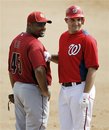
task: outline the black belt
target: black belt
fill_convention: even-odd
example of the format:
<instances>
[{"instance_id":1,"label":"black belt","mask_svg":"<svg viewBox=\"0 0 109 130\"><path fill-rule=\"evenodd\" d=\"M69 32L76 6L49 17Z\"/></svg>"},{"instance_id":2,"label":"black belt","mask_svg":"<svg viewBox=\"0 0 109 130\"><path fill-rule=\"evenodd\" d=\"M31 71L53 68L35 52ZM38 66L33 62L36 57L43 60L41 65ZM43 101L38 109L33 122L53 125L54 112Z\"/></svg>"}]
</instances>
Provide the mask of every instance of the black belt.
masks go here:
<instances>
[{"instance_id":1,"label":"black belt","mask_svg":"<svg viewBox=\"0 0 109 130\"><path fill-rule=\"evenodd\" d=\"M63 86L68 87L73 85L73 82L70 82L66 83L62 83ZM74 84L78 85L82 83L83 82L74 82Z\"/></svg>"}]
</instances>

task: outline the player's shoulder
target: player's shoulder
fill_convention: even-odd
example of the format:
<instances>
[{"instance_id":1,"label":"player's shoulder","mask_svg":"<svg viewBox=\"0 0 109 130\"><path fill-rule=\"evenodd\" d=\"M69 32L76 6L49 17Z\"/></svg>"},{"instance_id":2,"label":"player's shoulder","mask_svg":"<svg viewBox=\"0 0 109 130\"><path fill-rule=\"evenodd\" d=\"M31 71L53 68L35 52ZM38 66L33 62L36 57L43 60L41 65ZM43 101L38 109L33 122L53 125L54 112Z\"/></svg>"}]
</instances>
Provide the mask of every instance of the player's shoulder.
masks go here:
<instances>
[{"instance_id":1,"label":"player's shoulder","mask_svg":"<svg viewBox=\"0 0 109 130\"><path fill-rule=\"evenodd\" d=\"M86 30L82 30L83 35L87 38L95 38Z\"/></svg>"},{"instance_id":2,"label":"player's shoulder","mask_svg":"<svg viewBox=\"0 0 109 130\"><path fill-rule=\"evenodd\" d=\"M82 34L83 34L85 40L88 41L94 41L92 40L96 41L96 39L86 30L82 30Z\"/></svg>"},{"instance_id":3,"label":"player's shoulder","mask_svg":"<svg viewBox=\"0 0 109 130\"><path fill-rule=\"evenodd\" d=\"M26 48L28 48L32 46L39 46L41 43L39 40L30 34L25 32L21 32L23 33L18 34L13 40L11 44L12 47L16 42L18 42L22 43L22 46L26 45Z\"/></svg>"},{"instance_id":4,"label":"player's shoulder","mask_svg":"<svg viewBox=\"0 0 109 130\"><path fill-rule=\"evenodd\" d=\"M61 35L65 35L68 34L68 31L64 31Z\"/></svg>"},{"instance_id":5,"label":"player's shoulder","mask_svg":"<svg viewBox=\"0 0 109 130\"><path fill-rule=\"evenodd\" d=\"M95 45L93 46L97 45L97 40L85 30L83 30L83 35L84 35L83 39L83 43L87 43L83 45L92 45L90 46Z\"/></svg>"},{"instance_id":6,"label":"player's shoulder","mask_svg":"<svg viewBox=\"0 0 109 130\"><path fill-rule=\"evenodd\" d=\"M26 33L21 33L20 36L22 37L23 41L24 41L29 45L35 44L39 44L41 42L37 39L39 38L36 38L32 35L28 33L24 32Z\"/></svg>"},{"instance_id":7,"label":"player's shoulder","mask_svg":"<svg viewBox=\"0 0 109 130\"><path fill-rule=\"evenodd\" d=\"M21 36L21 33L19 34L13 38L12 42L11 43L10 48L12 45L13 47L15 43L19 41L20 41L21 37L20 39Z\"/></svg>"},{"instance_id":8,"label":"player's shoulder","mask_svg":"<svg viewBox=\"0 0 109 130\"><path fill-rule=\"evenodd\" d=\"M21 41L22 39L24 41L28 39L33 39L29 36L31 35L26 34L28 33L23 32L19 34L13 39L13 41L17 40Z\"/></svg>"},{"instance_id":9,"label":"player's shoulder","mask_svg":"<svg viewBox=\"0 0 109 130\"><path fill-rule=\"evenodd\" d=\"M60 38L65 37L68 35L68 31L63 32L60 36Z\"/></svg>"}]
</instances>

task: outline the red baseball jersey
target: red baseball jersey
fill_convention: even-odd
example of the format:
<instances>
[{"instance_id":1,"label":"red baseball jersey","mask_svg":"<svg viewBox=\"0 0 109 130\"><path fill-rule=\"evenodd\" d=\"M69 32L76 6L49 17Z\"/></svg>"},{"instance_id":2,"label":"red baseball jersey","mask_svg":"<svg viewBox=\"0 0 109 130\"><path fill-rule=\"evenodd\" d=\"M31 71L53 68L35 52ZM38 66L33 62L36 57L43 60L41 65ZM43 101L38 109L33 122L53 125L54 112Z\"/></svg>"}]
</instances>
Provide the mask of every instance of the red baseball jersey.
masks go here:
<instances>
[{"instance_id":1,"label":"red baseball jersey","mask_svg":"<svg viewBox=\"0 0 109 130\"><path fill-rule=\"evenodd\" d=\"M34 70L35 69L39 66L44 66L46 69L46 75L48 83L48 85L51 85L51 80L52 80L50 67L50 63L48 61L46 64L44 56L44 51L46 50L42 43L37 39L31 35L27 33L22 33L19 35L13 40L11 45L10 46L9 56L8 63L8 69L10 73L11 73L14 80L14 81L18 81L26 83L33 83L37 84L37 81L35 77Z\"/></svg>"},{"instance_id":2,"label":"red baseball jersey","mask_svg":"<svg viewBox=\"0 0 109 130\"><path fill-rule=\"evenodd\" d=\"M85 31L83 30L80 31L74 34L69 34L68 31L64 32L61 36L59 42L59 62L58 66L59 80L60 83L69 82L77 82L84 81L86 78L87 72L89 67L92 67L97 69L99 67L98 60L98 55L97 44L96 40Z\"/></svg>"}]
</instances>

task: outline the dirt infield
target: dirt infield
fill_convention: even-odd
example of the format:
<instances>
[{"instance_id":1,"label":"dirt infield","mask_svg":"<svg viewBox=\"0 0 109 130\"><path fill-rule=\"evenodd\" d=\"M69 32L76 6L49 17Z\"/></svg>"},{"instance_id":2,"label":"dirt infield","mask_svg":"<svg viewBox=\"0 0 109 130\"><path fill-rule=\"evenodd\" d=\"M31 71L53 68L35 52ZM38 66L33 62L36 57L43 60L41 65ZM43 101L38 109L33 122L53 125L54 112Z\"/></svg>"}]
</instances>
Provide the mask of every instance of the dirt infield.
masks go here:
<instances>
[{"instance_id":1,"label":"dirt infield","mask_svg":"<svg viewBox=\"0 0 109 130\"><path fill-rule=\"evenodd\" d=\"M92 123L92 130L109 130L109 74L108 68L109 64L109 39L108 41L109 35L109 0L0 0L0 42L0 79L0 130L15 130L14 106L10 104L11 111L8 111L7 105L8 99L7 97L9 93L12 93L12 91L8 76L7 66L9 45L14 37L21 32L26 30L26 18L29 12L36 10L39 10L45 13L53 22L51 25L47 25L47 29L46 34L44 38L40 39L46 47L50 53L57 53L58 47L58 40L61 33L67 29L67 27L64 21L65 13L66 8L71 5L79 5L84 11L86 19L84 27L91 34L96 38L98 42L100 67L97 74L96 81L96 89L97 91L96 96L96 100L94 106L93 118ZM58 82L57 65L52 63L51 62L53 80L52 85L52 95L50 103L50 115L47 130L59 130L58 111L58 96L60 87Z\"/></svg>"}]
</instances>

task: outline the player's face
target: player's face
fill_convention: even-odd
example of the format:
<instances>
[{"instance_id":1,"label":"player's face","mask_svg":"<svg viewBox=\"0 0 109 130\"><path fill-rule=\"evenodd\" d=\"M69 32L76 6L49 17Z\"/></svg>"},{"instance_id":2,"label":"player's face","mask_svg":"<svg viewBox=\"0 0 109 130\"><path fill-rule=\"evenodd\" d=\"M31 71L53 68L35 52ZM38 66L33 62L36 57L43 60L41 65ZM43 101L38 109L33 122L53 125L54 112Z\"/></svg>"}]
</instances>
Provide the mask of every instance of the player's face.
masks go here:
<instances>
[{"instance_id":1,"label":"player's face","mask_svg":"<svg viewBox=\"0 0 109 130\"><path fill-rule=\"evenodd\" d=\"M68 30L70 34L72 34L80 30L83 23L83 18L69 18L65 20L68 25Z\"/></svg>"},{"instance_id":2,"label":"player's face","mask_svg":"<svg viewBox=\"0 0 109 130\"><path fill-rule=\"evenodd\" d=\"M46 23L47 22L41 22L39 23L32 23L31 30L32 34L34 34L34 36L39 37L44 37L45 32L46 28L45 29Z\"/></svg>"}]
</instances>

